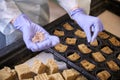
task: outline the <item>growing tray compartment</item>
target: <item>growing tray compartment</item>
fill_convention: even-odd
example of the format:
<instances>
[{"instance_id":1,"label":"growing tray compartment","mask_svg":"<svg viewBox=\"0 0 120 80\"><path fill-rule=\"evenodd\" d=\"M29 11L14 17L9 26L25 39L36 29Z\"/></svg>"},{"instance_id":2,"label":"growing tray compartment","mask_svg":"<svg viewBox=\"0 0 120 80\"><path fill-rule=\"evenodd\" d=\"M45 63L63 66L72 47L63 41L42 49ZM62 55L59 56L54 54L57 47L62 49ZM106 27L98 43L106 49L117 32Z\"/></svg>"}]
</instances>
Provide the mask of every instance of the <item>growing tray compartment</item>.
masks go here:
<instances>
[{"instance_id":1,"label":"growing tray compartment","mask_svg":"<svg viewBox=\"0 0 120 80\"><path fill-rule=\"evenodd\" d=\"M54 35L54 31L57 30L64 31L65 35L63 36L58 37L60 38L60 43L61 43L68 46L67 50L65 52L61 52L57 51L54 47L48 49L48 51L52 53L56 56L58 60L61 60L65 62L70 66L74 68L80 72L85 76L89 79L87 80L99 80L99 78L95 75L99 72L103 70L107 70L111 75L111 77L107 80L120 80L119 74L120 76L120 70L116 71L112 71L107 65L106 62L110 60L113 60L120 68L120 60L118 59L117 58L120 53L120 46L114 46L109 40L110 38L115 37L120 43L120 38L114 35L109 32L104 30L103 32L104 32L109 35L109 37L105 39L103 39L98 36L97 39L99 45L95 47L90 45L87 41L87 39L85 38L80 38L73 33L78 29L82 30L74 21L70 19L68 15L64 15L64 16L55 21L50 25L48 25L46 29L50 34ZM92 63L96 66L95 69L94 69L91 71L86 70L85 68L81 66L80 62L85 59L86 60L87 60ZM102 53L102 54L105 58L105 61L101 62L97 62L93 59L92 54L94 52L98 52L98 51ZM78 45L82 43L88 46L88 47L93 51L88 54L84 54L78 49ZM72 61L67 58L67 54L72 53L74 52L77 52L80 56L81 58L76 61ZM65 42L65 39L68 37L76 38L77 40L75 45L70 45ZM100 50L104 47L107 46L114 51L111 53L113 54L106 54ZM67 30L62 26L66 23L67 23L71 25L74 29L72 30Z\"/></svg>"}]
</instances>

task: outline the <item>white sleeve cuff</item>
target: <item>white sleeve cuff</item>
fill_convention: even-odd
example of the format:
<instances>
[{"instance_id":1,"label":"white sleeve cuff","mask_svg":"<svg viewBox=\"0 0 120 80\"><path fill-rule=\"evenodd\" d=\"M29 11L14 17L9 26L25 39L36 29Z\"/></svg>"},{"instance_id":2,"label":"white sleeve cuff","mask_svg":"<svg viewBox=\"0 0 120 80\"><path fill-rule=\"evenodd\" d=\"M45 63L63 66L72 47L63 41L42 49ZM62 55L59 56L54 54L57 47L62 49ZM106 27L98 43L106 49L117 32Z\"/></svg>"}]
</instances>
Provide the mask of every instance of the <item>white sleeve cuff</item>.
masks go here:
<instances>
[{"instance_id":1,"label":"white sleeve cuff","mask_svg":"<svg viewBox=\"0 0 120 80\"><path fill-rule=\"evenodd\" d=\"M62 7L68 12L69 12L74 8L78 6L78 4L77 0L57 0L61 7Z\"/></svg>"},{"instance_id":2,"label":"white sleeve cuff","mask_svg":"<svg viewBox=\"0 0 120 80\"><path fill-rule=\"evenodd\" d=\"M63 7L68 13L69 15L69 13L72 9L77 8L75 7L82 8L88 15L90 11L90 8L91 0L57 0L61 7Z\"/></svg>"}]
</instances>

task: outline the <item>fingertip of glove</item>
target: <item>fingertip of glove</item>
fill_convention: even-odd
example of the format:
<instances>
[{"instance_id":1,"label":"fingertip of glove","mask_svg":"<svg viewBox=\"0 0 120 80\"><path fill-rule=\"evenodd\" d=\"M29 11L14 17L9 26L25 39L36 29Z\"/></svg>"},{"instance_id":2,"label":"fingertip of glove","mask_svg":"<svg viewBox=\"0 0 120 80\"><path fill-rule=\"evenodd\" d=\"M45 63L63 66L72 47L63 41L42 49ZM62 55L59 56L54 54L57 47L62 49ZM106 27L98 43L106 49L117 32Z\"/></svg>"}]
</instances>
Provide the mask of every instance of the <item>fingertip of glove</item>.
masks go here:
<instances>
[{"instance_id":1,"label":"fingertip of glove","mask_svg":"<svg viewBox=\"0 0 120 80\"><path fill-rule=\"evenodd\" d=\"M54 46L60 42L59 38L56 36L51 36L50 39L52 42L52 46Z\"/></svg>"},{"instance_id":2,"label":"fingertip of glove","mask_svg":"<svg viewBox=\"0 0 120 80\"><path fill-rule=\"evenodd\" d=\"M87 37L87 42L90 43L91 42L90 38Z\"/></svg>"},{"instance_id":3,"label":"fingertip of glove","mask_svg":"<svg viewBox=\"0 0 120 80\"><path fill-rule=\"evenodd\" d=\"M88 41L89 44L90 42L90 40L86 40Z\"/></svg>"},{"instance_id":4,"label":"fingertip of glove","mask_svg":"<svg viewBox=\"0 0 120 80\"><path fill-rule=\"evenodd\" d=\"M94 42L96 38L97 37L93 37L91 40L91 42Z\"/></svg>"},{"instance_id":5,"label":"fingertip of glove","mask_svg":"<svg viewBox=\"0 0 120 80\"><path fill-rule=\"evenodd\" d=\"M33 52L39 51L38 50L38 49L37 45L33 43L29 43L29 45L26 45L27 48Z\"/></svg>"}]
</instances>

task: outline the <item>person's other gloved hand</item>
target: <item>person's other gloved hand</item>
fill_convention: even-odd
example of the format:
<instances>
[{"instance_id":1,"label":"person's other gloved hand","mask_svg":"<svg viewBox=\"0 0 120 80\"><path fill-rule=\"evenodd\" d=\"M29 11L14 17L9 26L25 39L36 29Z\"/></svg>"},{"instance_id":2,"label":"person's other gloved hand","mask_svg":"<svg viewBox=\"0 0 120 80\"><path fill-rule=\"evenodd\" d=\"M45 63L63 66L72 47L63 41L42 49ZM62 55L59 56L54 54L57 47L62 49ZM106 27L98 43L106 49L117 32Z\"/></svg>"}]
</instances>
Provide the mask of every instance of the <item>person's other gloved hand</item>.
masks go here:
<instances>
[{"instance_id":1,"label":"person's other gloved hand","mask_svg":"<svg viewBox=\"0 0 120 80\"><path fill-rule=\"evenodd\" d=\"M90 16L86 14L85 14L84 10L83 10L79 8L80 9L76 9L70 12L70 14L71 18L77 22L81 28L85 31L87 38L88 42L93 42L97 36L99 34L97 33L103 30L103 26L100 20L96 17ZM93 34L91 34L91 32L92 30Z\"/></svg>"},{"instance_id":2,"label":"person's other gloved hand","mask_svg":"<svg viewBox=\"0 0 120 80\"><path fill-rule=\"evenodd\" d=\"M22 30L23 35L23 39L28 49L32 50L33 52L38 51L40 51L44 49L48 49L47 48L55 46L58 42L59 44L59 38L55 36L50 35L47 31L40 26L32 22L26 15L22 14L16 18L13 24L15 28L20 30L21 32ZM36 33L37 32L42 32L44 35L44 40L41 42L34 43L33 44L32 39Z\"/></svg>"}]
</instances>

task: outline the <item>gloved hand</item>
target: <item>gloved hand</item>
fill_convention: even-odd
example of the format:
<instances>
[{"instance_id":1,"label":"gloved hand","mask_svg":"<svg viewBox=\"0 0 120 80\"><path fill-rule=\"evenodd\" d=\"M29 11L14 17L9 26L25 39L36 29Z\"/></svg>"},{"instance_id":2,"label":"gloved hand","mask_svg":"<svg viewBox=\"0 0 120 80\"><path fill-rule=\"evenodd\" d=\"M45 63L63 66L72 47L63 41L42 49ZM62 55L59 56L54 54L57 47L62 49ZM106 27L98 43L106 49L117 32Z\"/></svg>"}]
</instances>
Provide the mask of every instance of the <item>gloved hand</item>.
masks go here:
<instances>
[{"instance_id":1,"label":"gloved hand","mask_svg":"<svg viewBox=\"0 0 120 80\"><path fill-rule=\"evenodd\" d=\"M79 8L71 11L69 12L71 13L69 13L72 19L76 21L79 25L85 32L87 37L88 42L93 42L97 36L98 32L102 31L103 30L103 26L100 20L96 17L90 16L86 14L85 14L84 10L83 10ZM94 34L91 33L92 31L93 33Z\"/></svg>"},{"instance_id":2,"label":"gloved hand","mask_svg":"<svg viewBox=\"0 0 120 80\"><path fill-rule=\"evenodd\" d=\"M49 33L40 26L32 22L26 15L22 14L16 18L13 24L15 28L20 30L21 32L22 30L23 35L23 39L28 49L32 50L33 52L38 51L40 51L44 49L48 49L47 48L55 46L58 42L59 44L59 38L55 36L50 35ZM41 42L34 43L33 44L32 39L36 33L37 32L42 32L44 35L44 40Z\"/></svg>"}]
</instances>

